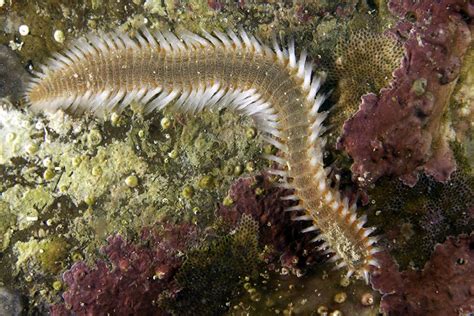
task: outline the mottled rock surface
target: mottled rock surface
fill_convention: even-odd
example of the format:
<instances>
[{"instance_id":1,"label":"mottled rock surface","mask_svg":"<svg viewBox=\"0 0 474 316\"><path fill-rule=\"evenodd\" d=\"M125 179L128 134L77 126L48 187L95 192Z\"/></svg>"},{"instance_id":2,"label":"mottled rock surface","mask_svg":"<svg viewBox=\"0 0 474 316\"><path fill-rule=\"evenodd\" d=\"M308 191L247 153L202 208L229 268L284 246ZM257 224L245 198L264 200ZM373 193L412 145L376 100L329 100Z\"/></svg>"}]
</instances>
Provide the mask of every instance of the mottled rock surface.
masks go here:
<instances>
[{"instance_id":1,"label":"mottled rock surface","mask_svg":"<svg viewBox=\"0 0 474 316\"><path fill-rule=\"evenodd\" d=\"M8 47L0 44L0 98L3 98L9 96L12 102L18 100L21 96L23 91L24 83L28 76L19 59L14 52Z\"/></svg>"}]
</instances>

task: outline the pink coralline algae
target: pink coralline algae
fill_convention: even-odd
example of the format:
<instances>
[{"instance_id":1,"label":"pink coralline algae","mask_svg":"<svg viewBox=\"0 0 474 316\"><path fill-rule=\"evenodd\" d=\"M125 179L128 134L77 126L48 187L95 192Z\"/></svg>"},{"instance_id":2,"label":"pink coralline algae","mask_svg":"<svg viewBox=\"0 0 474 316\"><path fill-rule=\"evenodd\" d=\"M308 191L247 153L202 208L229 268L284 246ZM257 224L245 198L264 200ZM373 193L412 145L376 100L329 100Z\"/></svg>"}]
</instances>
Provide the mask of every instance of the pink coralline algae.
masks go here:
<instances>
[{"instance_id":1,"label":"pink coralline algae","mask_svg":"<svg viewBox=\"0 0 474 316\"><path fill-rule=\"evenodd\" d=\"M90 267L84 262L75 263L70 270L64 273L63 279L68 289L63 293L64 303L55 305L51 308L51 315L168 315L158 305L161 294L166 291L167 295L178 290L173 281L174 276L184 259L180 254L196 239L196 230L191 226L184 225L173 227L163 227L159 234L154 230L144 229L140 244L134 244L126 241L118 235L110 237L107 245L100 250L107 257L107 261L98 261L95 267Z\"/></svg>"},{"instance_id":2,"label":"pink coralline algae","mask_svg":"<svg viewBox=\"0 0 474 316\"><path fill-rule=\"evenodd\" d=\"M381 90L380 95L370 94L363 96L359 111L345 123L338 147L345 150L352 158L354 162L351 168L353 175L362 185L372 183L384 175L392 175L400 177L406 184L415 185L419 170L432 176L438 181L447 181L455 167L455 161L447 139L447 128L443 122L443 115L448 104L462 64L464 56L471 42L472 18L474 14L473 5L464 0L417 1L407 0L393 0L388 3L390 11L400 17L400 21L392 31L404 40L405 56L402 61L401 67L394 72L394 78L390 86Z\"/></svg>"},{"instance_id":3,"label":"pink coralline algae","mask_svg":"<svg viewBox=\"0 0 474 316\"><path fill-rule=\"evenodd\" d=\"M457 238L453 237L448 238L444 243L436 246L431 258L422 271L411 270L399 272L398 267L391 257L385 253L381 253L378 258L381 263L382 269L375 272L372 277L372 284L374 288L385 294L381 300L381 310L389 315L410 315L414 316L421 315L445 316L450 315L465 315L474 312L474 236L461 235Z\"/></svg>"},{"instance_id":4,"label":"pink coralline algae","mask_svg":"<svg viewBox=\"0 0 474 316\"><path fill-rule=\"evenodd\" d=\"M243 214L248 214L259 223L259 244L271 250L267 252L266 260L269 264L269 268L276 267L280 265L298 273L307 266L324 260L322 254L318 251L315 243L311 243L311 239L315 237L317 233L300 233L305 228L311 223L291 220L298 215L293 212L284 212L287 207L294 205L294 201L281 200L281 197L291 194L290 190L274 187L266 175L257 175L259 176L239 179L230 187L229 194L234 202L231 206L221 206L217 213L232 225L236 225Z\"/></svg>"}]
</instances>

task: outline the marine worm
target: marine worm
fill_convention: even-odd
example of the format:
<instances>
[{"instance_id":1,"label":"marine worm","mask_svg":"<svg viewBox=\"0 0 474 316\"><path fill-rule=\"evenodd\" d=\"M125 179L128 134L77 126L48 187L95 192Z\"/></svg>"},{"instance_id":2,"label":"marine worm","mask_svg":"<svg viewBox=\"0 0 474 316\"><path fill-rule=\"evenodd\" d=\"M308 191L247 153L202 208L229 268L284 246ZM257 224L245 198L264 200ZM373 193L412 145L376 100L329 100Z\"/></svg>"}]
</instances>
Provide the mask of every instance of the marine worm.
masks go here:
<instances>
[{"instance_id":1,"label":"marine worm","mask_svg":"<svg viewBox=\"0 0 474 316\"><path fill-rule=\"evenodd\" d=\"M196 113L204 109L229 108L241 114L251 116L260 130L265 134L265 140L279 149L283 155L265 155L269 159L277 163L282 167L269 172L282 177L279 185L295 191L284 199L299 201L297 205L286 210L298 213L295 219L311 221L311 225L302 232L319 232L313 241L324 241L319 247L326 254L335 253L329 260L335 262L336 268L346 267L348 277L355 273L368 281L370 266L379 266L373 255L379 250L375 246L377 237L369 237L375 229L364 226L366 218L357 216L355 204L350 205L331 184L328 178L328 169L323 166L323 152L325 143L323 122L328 113L320 110L326 96L318 92L323 78L315 73L305 51L297 58L293 41L284 49L275 39L271 48L244 31L223 33L216 31L212 35L205 31L200 35L185 31L177 34L167 31L150 31L144 27L134 37L118 32L92 34L74 41L63 54L56 53L32 80L27 89L25 97L31 108L35 110L55 111L60 109L74 113L92 112L99 116L105 116L113 112L120 113L132 100L141 103L145 114L160 110L169 105L176 111Z\"/></svg>"}]
</instances>

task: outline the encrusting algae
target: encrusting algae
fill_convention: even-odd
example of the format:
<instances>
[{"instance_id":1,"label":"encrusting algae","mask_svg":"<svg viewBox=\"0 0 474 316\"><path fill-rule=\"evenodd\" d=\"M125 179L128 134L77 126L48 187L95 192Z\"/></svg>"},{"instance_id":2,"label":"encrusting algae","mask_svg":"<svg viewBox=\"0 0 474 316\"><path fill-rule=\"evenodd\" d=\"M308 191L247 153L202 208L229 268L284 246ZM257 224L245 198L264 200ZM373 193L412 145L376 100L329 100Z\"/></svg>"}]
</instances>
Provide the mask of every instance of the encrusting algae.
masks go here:
<instances>
[{"instance_id":1,"label":"encrusting algae","mask_svg":"<svg viewBox=\"0 0 474 316\"><path fill-rule=\"evenodd\" d=\"M285 156L265 155L268 159L282 165L282 170L270 170L271 173L282 177L281 186L295 189L295 193L285 199L300 201L299 205L291 207L287 210L303 213L295 220L309 220L313 222L304 232L320 231L314 241L325 240L320 247L326 254L335 253L330 260L336 262L338 268L347 267L348 276L355 272L368 280L369 267L378 265L373 256L378 250L373 246L377 239L370 236L374 229L364 227L366 218L358 218L353 205L342 199L337 189L333 188L327 178L328 171L323 164L323 152L325 143L323 122L327 114L319 110L326 97L317 93L322 82L321 76L314 73L310 62L306 62L306 52L302 52L300 58L296 58L294 44L290 42L288 49L281 49L275 40L273 50L242 30L238 35L231 31L226 34L216 31L213 36L203 31L204 37L185 31L177 35L167 31L150 33L149 29L143 29L133 39L124 33L101 33L76 40L64 54L56 54L33 80L27 89L26 100L34 110L56 111L61 109L77 113L89 111L97 115L106 117L112 113L119 113L134 100L142 104L144 114L165 108L170 103L176 111L196 113L206 108L219 108L226 107L252 117L261 131L269 135L265 140L279 149Z\"/></svg>"},{"instance_id":2,"label":"encrusting algae","mask_svg":"<svg viewBox=\"0 0 474 316\"><path fill-rule=\"evenodd\" d=\"M337 101L329 119L330 124L334 124L336 136L340 136L340 132L345 121L358 111L362 96L370 92L378 94L381 89L388 86L393 78L392 73L400 66L404 51L403 47L400 41L396 39L394 35L389 33L379 33L375 31L367 29L348 32L347 38L340 38L334 49L334 56L326 67L328 71L329 81L333 81L337 84L336 88L331 97Z\"/></svg>"}]
</instances>

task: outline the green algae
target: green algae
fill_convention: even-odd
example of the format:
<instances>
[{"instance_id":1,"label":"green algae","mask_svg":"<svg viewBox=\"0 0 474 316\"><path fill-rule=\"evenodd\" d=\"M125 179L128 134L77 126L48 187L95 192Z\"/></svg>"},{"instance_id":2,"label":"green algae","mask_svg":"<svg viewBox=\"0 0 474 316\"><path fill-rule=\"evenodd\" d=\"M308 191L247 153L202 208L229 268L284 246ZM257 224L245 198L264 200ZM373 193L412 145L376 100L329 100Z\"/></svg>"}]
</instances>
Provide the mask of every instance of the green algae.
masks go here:
<instances>
[{"instance_id":1,"label":"green algae","mask_svg":"<svg viewBox=\"0 0 474 316\"><path fill-rule=\"evenodd\" d=\"M45 187L39 186L35 188L29 188L19 185L15 185L2 193L1 200L5 206L7 203L11 213L16 216L16 222L18 230L22 230L26 229L35 223L39 218L43 210L52 204L54 200L54 198L51 193Z\"/></svg>"},{"instance_id":2,"label":"green algae","mask_svg":"<svg viewBox=\"0 0 474 316\"><path fill-rule=\"evenodd\" d=\"M0 201L0 218L2 219L0 222L0 251L4 251L9 245L16 223L17 218L15 214L10 210L9 204L3 201Z\"/></svg>"},{"instance_id":3,"label":"green algae","mask_svg":"<svg viewBox=\"0 0 474 316\"><path fill-rule=\"evenodd\" d=\"M47 240L42 240L42 243L40 243L41 249L40 254L37 256L41 267L44 272L49 273L54 275L58 273L64 269L66 264L66 259L68 258L70 246L67 241L62 238L58 237L54 237Z\"/></svg>"},{"instance_id":4,"label":"green algae","mask_svg":"<svg viewBox=\"0 0 474 316\"><path fill-rule=\"evenodd\" d=\"M109 190L112 185L126 185L125 178L133 172L139 176L143 176L147 168L147 164L139 157L135 153L133 149L127 144L122 142L114 141L106 148L101 146L97 149L97 153L93 156L81 155L81 161L73 167L73 163L77 157L63 161L64 173L57 185L66 187L67 192L73 199L78 204L87 198L96 200Z\"/></svg>"},{"instance_id":5,"label":"green algae","mask_svg":"<svg viewBox=\"0 0 474 316\"><path fill-rule=\"evenodd\" d=\"M59 237L53 237L40 240L33 238L26 242L17 242L14 247L14 252L17 253L16 270L18 272L22 270L28 273L35 271L34 274L57 274L63 269L69 254L70 245L65 240Z\"/></svg>"}]
</instances>

